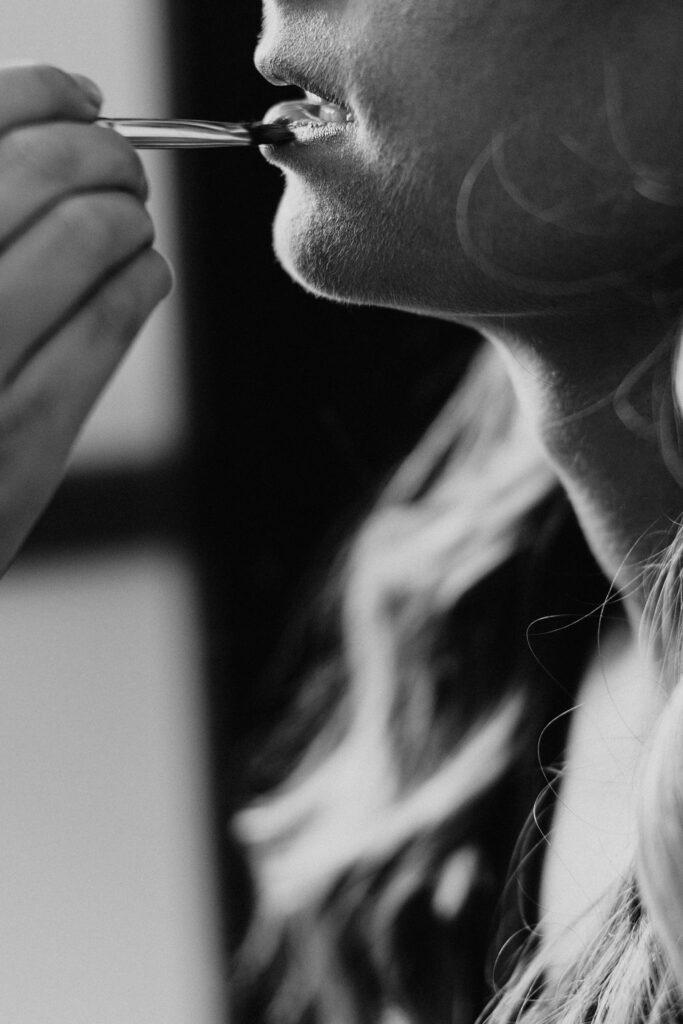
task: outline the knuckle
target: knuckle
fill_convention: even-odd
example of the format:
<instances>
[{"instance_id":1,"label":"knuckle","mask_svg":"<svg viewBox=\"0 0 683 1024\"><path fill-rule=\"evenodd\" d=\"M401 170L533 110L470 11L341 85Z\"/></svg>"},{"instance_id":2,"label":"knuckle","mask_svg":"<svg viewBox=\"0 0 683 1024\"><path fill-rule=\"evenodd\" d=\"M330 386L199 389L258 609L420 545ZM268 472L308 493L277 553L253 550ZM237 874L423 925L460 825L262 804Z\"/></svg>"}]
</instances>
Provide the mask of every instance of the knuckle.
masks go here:
<instances>
[{"instance_id":1,"label":"knuckle","mask_svg":"<svg viewBox=\"0 0 683 1024\"><path fill-rule=\"evenodd\" d=\"M4 165L21 172L28 168L40 167L43 159L43 138L36 139L33 131L28 128L17 128L4 135L0 140L0 153Z\"/></svg>"},{"instance_id":2,"label":"knuckle","mask_svg":"<svg viewBox=\"0 0 683 1024\"><path fill-rule=\"evenodd\" d=\"M140 307L140 303L136 293L133 289L127 289L117 284L117 285L106 288L97 303L96 317L97 333L105 337L113 338L124 343L131 339L137 332L142 322L144 315Z\"/></svg>"},{"instance_id":3,"label":"knuckle","mask_svg":"<svg viewBox=\"0 0 683 1024\"><path fill-rule=\"evenodd\" d=\"M73 196L68 198L57 207L55 214L58 220L59 233L86 251L88 256L96 258L106 252L112 246L114 227L113 220L104 216L100 204L89 196Z\"/></svg>"},{"instance_id":4,"label":"knuckle","mask_svg":"<svg viewBox=\"0 0 683 1024\"><path fill-rule=\"evenodd\" d=\"M95 186L126 189L146 200L146 179L142 163L134 149L112 132L94 131L89 127L60 122L47 125L21 125L0 136L0 166L20 181L38 181L50 185L52 191L62 192Z\"/></svg>"},{"instance_id":5,"label":"knuckle","mask_svg":"<svg viewBox=\"0 0 683 1024\"><path fill-rule=\"evenodd\" d=\"M22 127L8 133L0 142L0 150L4 162L8 163L18 171L42 178L48 177L64 183L77 180L82 157L71 139L55 125L50 129L31 127Z\"/></svg>"},{"instance_id":6,"label":"knuckle","mask_svg":"<svg viewBox=\"0 0 683 1024\"><path fill-rule=\"evenodd\" d=\"M174 284L173 272L165 259L153 249L150 255L150 260L149 279L152 301L156 302L167 296L173 288Z\"/></svg>"},{"instance_id":7,"label":"knuckle","mask_svg":"<svg viewBox=\"0 0 683 1024\"><path fill-rule=\"evenodd\" d=\"M73 79L63 70L53 65L46 63L40 63L33 66L28 70L38 89L49 95L69 100L76 98L77 90Z\"/></svg>"},{"instance_id":8,"label":"knuckle","mask_svg":"<svg viewBox=\"0 0 683 1024\"><path fill-rule=\"evenodd\" d=\"M49 90L55 88L64 86L66 77L66 73L54 65L46 62L38 62L27 67L26 73L39 84Z\"/></svg>"},{"instance_id":9,"label":"knuckle","mask_svg":"<svg viewBox=\"0 0 683 1024\"><path fill-rule=\"evenodd\" d=\"M132 146L114 132L103 129L99 132L107 137L110 148L107 157L111 176L115 180L132 187L137 191L145 195L147 194L147 180L145 171L141 160Z\"/></svg>"},{"instance_id":10,"label":"knuckle","mask_svg":"<svg viewBox=\"0 0 683 1024\"><path fill-rule=\"evenodd\" d=\"M84 89L79 87L75 79L64 71L49 64L18 64L0 69L0 106L3 116L3 129L22 123L46 123L61 117L76 121L91 120L95 117L96 108Z\"/></svg>"},{"instance_id":11,"label":"knuckle","mask_svg":"<svg viewBox=\"0 0 683 1024\"><path fill-rule=\"evenodd\" d=\"M98 299L96 317L98 332L104 337L112 338L120 344L127 344L139 331L148 315L168 291L171 285L171 274L165 260L156 252L152 250L142 255L124 274L105 287Z\"/></svg>"},{"instance_id":12,"label":"knuckle","mask_svg":"<svg viewBox=\"0 0 683 1024\"><path fill-rule=\"evenodd\" d=\"M71 196L59 205L58 211L61 233L75 242L84 253L85 258L99 266L124 258L138 249L151 244L154 238L154 231L151 219L139 202L124 193L113 194L87 194Z\"/></svg>"},{"instance_id":13,"label":"knuckle","mask_svg":"<svg viewBox=\"0 0 683 1024\"><path fill-rule=\"evenodd\" d=\"M93 84L89 86L85 79L80 84L76 77L50 64L18 64L0 71L2 78L0 86L0 104L2 111L8 115L7 125L22 123L46 123L62 118L80 122L94 120L99 104L99 94Z\"/></svg>"}]
</instances>

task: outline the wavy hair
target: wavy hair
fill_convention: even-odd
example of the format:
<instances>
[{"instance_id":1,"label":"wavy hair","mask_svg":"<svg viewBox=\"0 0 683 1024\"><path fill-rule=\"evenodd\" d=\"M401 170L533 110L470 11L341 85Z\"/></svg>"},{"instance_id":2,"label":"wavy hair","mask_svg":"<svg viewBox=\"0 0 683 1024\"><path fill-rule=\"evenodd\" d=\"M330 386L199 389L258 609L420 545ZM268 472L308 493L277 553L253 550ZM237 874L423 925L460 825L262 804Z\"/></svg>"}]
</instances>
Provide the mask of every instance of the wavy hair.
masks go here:
<instances>
[{"instance_id":1,"label":"wavy hair","mask_svg":"<svg viewBox=\"0 0 683 1024\"><path fill-rule=\"evenodd\" d=\"M239 1021L302 1024L467 1024L481 1012L493 1024L519 1020L547 1024L666 1024L682 1011L678 987L683 981L683 695L678 684L683 528L644 572L651 597L643 617L671 697L649 757L641 802L639 856L628 876L615 882L605 923L561 981L550 983L533 916L544 832L534 825L551 812L573 692L605 616L620 616L620 605L592 558L551 467L521 416L504 368L491 345L477 351L465 379L420 444L396 472L345 553L332 603L339 626L335 650L313 667L300 693L315 694L315 737L299 752L285 780L238 813L233 828L247 855L256 893L249 927L236 961L236 999ZM676 427L669 388L653 429L671 464ZM625 419L629 396L623 391L614 400Z\"/></svg>"}]
</instances>

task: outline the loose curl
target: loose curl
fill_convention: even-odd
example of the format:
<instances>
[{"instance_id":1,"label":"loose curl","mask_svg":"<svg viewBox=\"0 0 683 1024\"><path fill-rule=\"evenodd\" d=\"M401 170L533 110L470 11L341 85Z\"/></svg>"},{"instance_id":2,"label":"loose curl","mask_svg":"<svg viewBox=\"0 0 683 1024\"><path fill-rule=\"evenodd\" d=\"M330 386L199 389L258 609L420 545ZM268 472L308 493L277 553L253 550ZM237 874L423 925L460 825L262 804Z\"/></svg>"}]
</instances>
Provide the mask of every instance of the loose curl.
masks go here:
<instances>
[{"instance_id":1,"label":"loose curl","mask_svg":"<svg viewBox=\"0 0 683 1024\"><path fill-rule=\"evenodd\" d=\"M465 380L417 449L395 474L351 545L338 578L339 650L316 667L303 693L323 683L330 709L325 722L284 782L239 813L233 827L248 856L256 895L250 926L235 965L237 1003L249 1024L260 1018L279 1024L466 1024L482 1010L489 1024L520 1020L542 1024L664 1024L680 1017L683 974L683 699L680 676L682 526L640 575L650 596L643 620L669 699L647 758L636 863L604 898L611 907L583 954L558 982L548 977L548 956L534 928L535 883L527 874L544 833L524 823L532 802L539 818L556 781L575 684L594 644L601 617L619 614L619 602L593 561L556 478L521 415L500 358L488 345L476 354ZM670 387L650 428L675 472L676 423ZM506 945L485 977L482 967L488 948L499 949L493 921ZM552 718L559 724L547 751L538 748L538 735ZM625 422L633 411L621 388L614 406ZM550 632L568 639L559 652L545 641ZM515 874L505 886L507 866L512 859Z\"/></svg>"}]
</instances>

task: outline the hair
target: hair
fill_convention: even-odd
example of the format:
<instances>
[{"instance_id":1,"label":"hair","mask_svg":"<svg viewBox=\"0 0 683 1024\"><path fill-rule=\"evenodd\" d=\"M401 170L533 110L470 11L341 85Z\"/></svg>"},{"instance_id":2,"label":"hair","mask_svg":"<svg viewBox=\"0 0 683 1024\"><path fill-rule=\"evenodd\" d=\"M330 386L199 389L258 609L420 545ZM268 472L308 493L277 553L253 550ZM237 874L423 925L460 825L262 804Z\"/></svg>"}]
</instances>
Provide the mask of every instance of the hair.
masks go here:
<instances>
[{"instance_id":1,"label":"hair","mask_svg":"<svg viewBox=\"0 0 683 1024\"><path fill-rule=\"evenodd\" d=\"M249 927L236 961L236 1002L245 1020L295 1024L463 1024L479 1015L493 1024L517 1020L538 1024L664 1024L680 1017L683 974L683 692L680 686L682 528L640 572L650 597L642 621L669 698L647 760L640 803L638 851L631 870L605 894L604 922L562 979L550 981L546 953L534 927L537 877L577 681L592 650L602 621L623 615L619 600L593 560L564 493L519 410L504 368L491 345L476 351L466 377L417 448L393 476L348 548L325 605L335 617L335 643L308 675L291 716L315 734L310 743L296 742L285 779L237 814L233 827L246 852L256 894ZM673 467L677 425L670 372L649 431ZM614 406L625 421L634 414L621 388Z\"/></svg>"}]
</instances>

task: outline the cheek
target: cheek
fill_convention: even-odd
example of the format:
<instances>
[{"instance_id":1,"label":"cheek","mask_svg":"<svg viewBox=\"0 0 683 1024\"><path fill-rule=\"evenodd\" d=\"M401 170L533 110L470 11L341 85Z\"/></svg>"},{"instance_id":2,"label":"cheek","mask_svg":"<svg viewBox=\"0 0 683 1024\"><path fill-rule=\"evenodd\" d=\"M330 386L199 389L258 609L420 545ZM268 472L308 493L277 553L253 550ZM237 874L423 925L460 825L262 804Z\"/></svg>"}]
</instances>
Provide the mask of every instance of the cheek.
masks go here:
<instances>
[{"instance_id":1,"label":"cheek","mask_svg":"<svg viewBox=\"0 0 683 1024\"><path fill-rule=\"evenodd\" d=\"M606 38L580 0L570 6L548 0L543 10L564 14L534 33L529 3L517 0L528 16L500 21L500 4L448 1L449 21L443 22L446 0L421 0L421 4L358 0L357 18L348 20L344 35L348 95L359 116L357 151L330 168L325 180L291 174L276 223L276 248L288 271L310 290L334 297L458 315L475 307L483 312L519 311L587 295L655 276L662 260L678 258L683 231L683 204L655 202L619 150L606 111L603 57ZM633 102L642 101L640 86ZM490 21L494 6L499 20Z\"/></svg>"},{"instance_id":2,"label":"cheek","mask_svg":"<svg viewBox=\"0 0 683 1024\"><path fill-rule=\"evenodd\" d=\"M531 120L510 131L497 133L467 172L458 199L458 232L465 257L500 287L510 287L522 293L552 296L588 296L608 287L633 286L637 281L649 288L657 280L663 283L665 267L679 261L683 248L683 208L654 201L645 182L611 150L610 154L594 133L561 134L548 132Z\"/></svg>"},{"instance_id":3,"label":"cheek","mask_svg":"<svg viewBox=\"0 0 683 1024\"><path fill-rule=\"evenodd\" d=\"M496 156L489 150L448 190L425 176L392 166L392 174L351 174L347 183L312 183L300 175L290 174L275 226L276 252L287 271L310 291L333 298L445 315L526 311L602 294L607 289L643 282L648 289L657 279L663 261L681 258L683 231L683 212L652 203L637 194L623 178L596 182L594 172L556 141L544 147L547 175L530 173L535 163L519 136Z\"/></svg>"}]
</instances>

